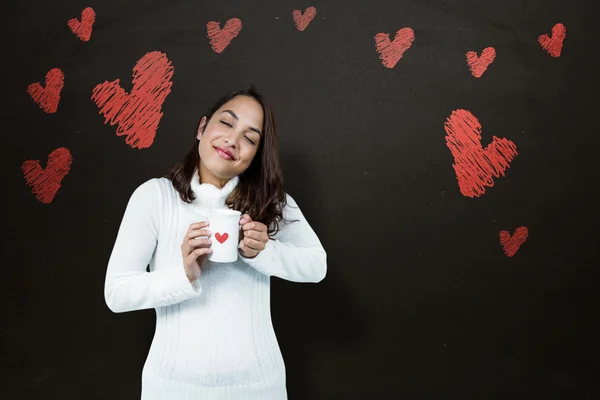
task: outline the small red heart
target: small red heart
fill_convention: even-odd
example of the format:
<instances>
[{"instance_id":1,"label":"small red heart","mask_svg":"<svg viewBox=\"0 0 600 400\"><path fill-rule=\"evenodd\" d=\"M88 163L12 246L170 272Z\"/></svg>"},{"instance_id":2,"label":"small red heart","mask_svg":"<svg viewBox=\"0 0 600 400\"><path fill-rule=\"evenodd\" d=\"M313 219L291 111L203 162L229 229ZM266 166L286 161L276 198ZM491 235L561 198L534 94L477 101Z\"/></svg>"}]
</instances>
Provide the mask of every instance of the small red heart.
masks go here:
<instances>
[{"instance_id":1,"label":"small red heart","mask_svg":"<svg viewBox=\"0 0 600 400\"><path fill-rule=\"evenodd\" d=\"M127 93L120 85L119 79L111 82L106 81L96 86L93 90L92 99L100 109L99 113L105 115L105 123L118 124L117 136L126 135L126 143L132 147L140 149L150 147L152 144L162 116L162 106L167 96L171 91L174 69L164 53L155 51L146 54L137 62L133 69L133 84L131 92Z\"/></svg>"},{"instance_id":2,"label":"small red heart","mask_svg":"<svg viewBox=\"0 0 600 400\"><path fill-rule=\"evenodd\" d=\"M492 47L486 47L482 52L480 58L475 51L470 51L466 53L467 62L470 68L472 75L477 78L480 78L487 69L489 65L493 62L496 56L496 50Z\"/></svg>"},{"instance_id":3,"label":"small red heart","mask_svg":"<svg viewBox=\"0 0 600 400\"><path fill-rule=\"evenodd\" d=\"M81 22L75 18L69 20L68 25L71 30L80 40L85 41L89 41L92 33L92 29L95 19L96 13L91 7L87 7L82 11L81 16Z\"/></svg>"},{"instance_id":4,"label":"small red heart","mask_svg":"<svg viewBox=\"0 0 600 400\"><path fill-rule=\"evenodd\" d=\"M511 141L504 138L500 139L494 136L492 142L484 149L481 143L481 125L475 116L467 110L458 109L452 112L445 125L447 146L450 150L454 158L453 167L455 171L461 193L465 196L471 197L479 197L485 193L485 186L492 187L494 183L493 177L504 176L504 172L517 154L516 145Z\"/></svg>"},{"instance_id":5,"label":"small red heart","mask_svg":"<svg viewBox=\"0 0 600 400\"><path fill-rule=\"evenodd\" d=\"M552 57L560 57L562 49L564 40L566 36L566 27L561 23L557 23L552 29L552 38L545 34L539 36L538 41L541 45L543 49L547 51Z\"/></svg>"},{"instance_id":6,"label":"small red heart","mask_svg":"<svg viewBox=\"0 0 600 400\"><path fill-rule=\"evenodd\" d=\"M222 244L223 243L227 240L229 236L228 233L224 233L222 236L220 233L216 233L215 236L218 242Z\"/></svg>"},{"instance_id":7,"label":"small red heart","mask_svg":"<svg viewBox=\"0 0 600 400\"><path fill-rule=\"evenodd\" d=\"M306 9L303 15L300 10L294 10L292 13L294 22L296 26L299 31L304 31L311 21L315 18L316 14L316 8L311 6Z\"/></svg>"},{"instance_id":8,"label":"small red heart","mask_svg":"<svg viewBox=\"0 0 600 400\"><path fill-rule=\"evenodd\" d=\"M48 157L47 165L45 169L41 168L39 160L28 160L23 163L21 167L27 184L32 187L32 191L36 196L37 200L46 204L52 201L61 185L62 180L69 172L72 161L72 157L70 151L66 148L58 148L51 153Z\"/></svg>"},{"instance_id":9,"label":"small red heart","mask_svg":"<svg viewBox=\"0 0 600 400\"><path fill-rule=\"evenodd\" d=\"M217 53L221 53L239 33L242 28L242 23L240 19L236 18L231 18L226 23L223 29L220 29L220 25L219 22L211 21L207 23L207 33L212 49Z\"/></svg>"},{"instance_id":10,"label":"small red heart","mask_svg":"<svg viewBox=\"0 0 600 400\"><path fill-rule=\"evenodd\" d=\"M56 113L60 99L61 92L64 86L64 73L58 68L52 68L46 75L45 88L38 82L28 85L27 91L34 101L47 113Z\"/></svg>"},{"instance_id":11,"label":"small red heart","mask_svg":"<svg viewBox=\"0 0 600 400\"><path fill-rule=\"evenodd\" d=\"M376 34L375 39L377 52L380 54L380 58L384 66L388 68L393 68L402 57L405 51L411 47L415 37L413 29L406 27L397 31L393 42L389 40L389 34L381 33Z\"/></svg>"},{"instance_id":12,"label":"small red heart","mask_svg":"<svg viewBox=\"0 0 600 400\"><path fill-rule=\"evenodd\" d=\"M523 226L516 229L514 235L510 235L509 231L504 230L499 232L499 236L501 245L505 253L508 257L512 257L519 249L522 244L527 240L528 234L528 227Z\"/></svg>"}]
</instances>

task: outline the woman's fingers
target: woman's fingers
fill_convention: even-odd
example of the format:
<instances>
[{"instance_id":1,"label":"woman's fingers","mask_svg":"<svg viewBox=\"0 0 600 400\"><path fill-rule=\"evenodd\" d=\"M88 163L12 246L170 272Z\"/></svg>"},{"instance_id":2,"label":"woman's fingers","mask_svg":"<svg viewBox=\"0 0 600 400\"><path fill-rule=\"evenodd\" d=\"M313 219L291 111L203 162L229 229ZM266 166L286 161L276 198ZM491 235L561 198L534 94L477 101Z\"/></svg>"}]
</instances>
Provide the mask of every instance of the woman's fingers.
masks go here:
<instances>
[{"instance_id":1,"label":"woman's fingers","mask_svg":"<svg viewBox=\"0 0 600 400\"><path fill-rule=\"evenodd\" d=\"M199 247L201 248L197 248L190 253L186 258L189 263L190 263L194 262L197 258L203 255L207 255L213 251L212 248L208 247Z\"/></svg>"},{"instance_id":2,"label":"woman's fingers","mask_svg":"<svg viewBox=\"0 0 600 400\"><path fill-rule=\"evenodd\" d=\"M190 229L186 235L186 239L189 240L205 236L205 237L209 237L213 234L210 230L206 229Z\"/></svg>"},{"instance_id":3,"label":"woman's fingers","mask_svg":"<svg viewBox=\"0 0 600 400\"><path fill-rule=\"evenodd\" d=\"M260 241L247 236L243 239L243 243L248 247L253 250L259 250L259 251L263 249L263 242Z\"/></svg>"},{"instance_id":4,"label":"woman's fingers","mask_svg":"<svg viewBox=\"0 0 600 400\"><path fill-rule=\"evenodd\" d=\"M182 245L182 249L184 253L184 255L187 255L194 251L196 248L200 247L204 248L206 247L210 247L211 243L212 243L211 239L207 238L197 238L195 239L186 239Z\"/></svg>"}]
</instances>

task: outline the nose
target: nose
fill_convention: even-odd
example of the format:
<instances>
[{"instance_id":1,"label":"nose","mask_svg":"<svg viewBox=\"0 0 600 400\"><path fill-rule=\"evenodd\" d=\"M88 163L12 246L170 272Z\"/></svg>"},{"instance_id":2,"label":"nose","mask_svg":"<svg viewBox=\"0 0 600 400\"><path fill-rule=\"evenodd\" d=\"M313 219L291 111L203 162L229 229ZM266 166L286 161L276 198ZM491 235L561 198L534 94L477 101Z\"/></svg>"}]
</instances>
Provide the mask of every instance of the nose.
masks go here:
<instances>
[{"instance_id":1,"label":"nose","mask_svg":"<svg viewBox=\"0 0 600 400\"><path fill-rule=\"evenodd\" d=\"M235 147L235 141L232 139L225 138L224 140L226 145L229 146Z\"/></svg>"}]
</instances>

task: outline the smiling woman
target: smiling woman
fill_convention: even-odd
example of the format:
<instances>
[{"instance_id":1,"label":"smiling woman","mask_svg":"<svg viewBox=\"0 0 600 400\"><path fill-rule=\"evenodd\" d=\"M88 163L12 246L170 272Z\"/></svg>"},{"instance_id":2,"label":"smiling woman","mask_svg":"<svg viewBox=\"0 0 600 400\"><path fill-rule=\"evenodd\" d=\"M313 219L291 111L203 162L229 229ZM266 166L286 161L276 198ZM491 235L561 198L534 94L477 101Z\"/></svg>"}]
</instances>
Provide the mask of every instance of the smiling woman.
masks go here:
<instances>
[{"instance_id":1,"label":"smiling woman","mask_svg":"<svg viewBox=\"0 0 600 400\"><path fill-rule=\"evenodd\" d=\"M191 150L165 177L146 181L134 191L127 206L108 265L105 286L105 301L112 311L121 312L154 308L157 316L156 331L142 374L142 399L283 399L287 398L285 367L273 328L270 312L270 277L274 276L294 282L320 282L326 275L326 253L319 240L292 197L283 190L283 176L278 157L277 131L273 111L260 92L252 87L228 95L218 100L199 121ZM243 211L237 261L225 263L209 262L212 231L206 222L198 222L198 211L205 214L209 208L215 211Z\"/></svg>"}]
</instances>

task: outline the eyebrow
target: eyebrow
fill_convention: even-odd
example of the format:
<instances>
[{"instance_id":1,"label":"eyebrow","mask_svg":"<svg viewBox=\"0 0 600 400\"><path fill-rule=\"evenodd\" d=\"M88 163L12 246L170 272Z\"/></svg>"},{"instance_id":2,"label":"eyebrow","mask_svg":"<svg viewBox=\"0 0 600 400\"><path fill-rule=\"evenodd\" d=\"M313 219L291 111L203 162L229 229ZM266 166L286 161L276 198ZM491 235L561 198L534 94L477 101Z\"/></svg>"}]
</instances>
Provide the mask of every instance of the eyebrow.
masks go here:
<instances>
[{"instance_id":1,"label":"eyebrow","mask_svg":"<svg viewBox=\"0 0 600 400\"><path fill-rule=\"evenodd\" d=\"M229 113L232 117L238 121L239 121L239 118L233 111L229 110L224 110L223 112ZM259 134L260 135L262 135L260 130L256 128L252 127L249 128L249 129Z\"/></svg>"}]
</instances>

